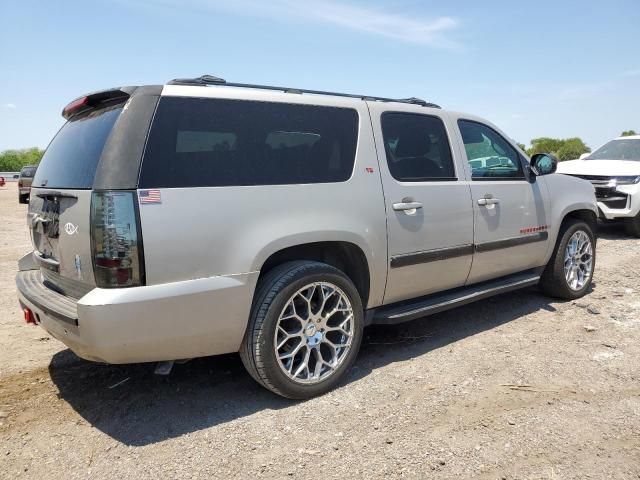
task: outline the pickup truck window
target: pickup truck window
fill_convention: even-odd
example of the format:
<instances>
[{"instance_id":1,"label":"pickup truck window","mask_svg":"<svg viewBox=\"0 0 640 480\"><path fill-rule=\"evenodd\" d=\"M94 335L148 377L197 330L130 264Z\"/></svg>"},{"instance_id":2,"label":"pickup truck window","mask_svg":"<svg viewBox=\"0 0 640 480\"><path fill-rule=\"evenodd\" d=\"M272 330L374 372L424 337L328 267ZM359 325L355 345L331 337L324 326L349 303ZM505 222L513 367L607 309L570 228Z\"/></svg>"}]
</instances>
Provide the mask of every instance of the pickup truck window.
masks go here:
<instances>
[{"instance_id":1,"label":"pickup truck window","mask_svg":"<svg viewBox=\"0 0 640 480\"><path fill-rule=\"evenodd\" d=\"M464 144L468 162L470 166L473 180L494 179L525 179L519 155L515 149L499 134L488 126L471 120L459 120L458 123Z\"/></svg>"},{"instance_id":2,"label":"pickup truck window","mask_svg":"<svg viewBox=\"0 0 640 480\"><path fill-rule=\"evenodd\" d=\"M418 114L387 112L382 115L381 121L387 161L391 175L397 180L408 182L456 180L455 172L449 143L443 121L439 117Z\"/></svg>"}]
</instances>

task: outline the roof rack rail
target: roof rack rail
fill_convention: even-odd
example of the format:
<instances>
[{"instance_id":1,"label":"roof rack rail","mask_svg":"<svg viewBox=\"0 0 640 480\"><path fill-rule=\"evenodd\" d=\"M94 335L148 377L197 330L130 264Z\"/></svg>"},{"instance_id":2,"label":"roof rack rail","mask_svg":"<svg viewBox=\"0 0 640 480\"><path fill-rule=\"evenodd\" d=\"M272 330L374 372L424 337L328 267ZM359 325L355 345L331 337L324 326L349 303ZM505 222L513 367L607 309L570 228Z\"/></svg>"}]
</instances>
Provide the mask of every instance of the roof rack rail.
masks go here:
<instances>
[{"instance_id":1,"label":"roof rack rail","mask_svg":"<svg viewBox=\"0 0 640 480\"><path fill-rule=\"evenodd\" d=\"M169 85L187 85L196 86L219 85L244 88L249 88L278 91L296 94L309 94L335 96L342 97L360 99L366 101L393 102L411 104L440 109L439 105L414 97L403 99L396 99L366 95L351 94L325 91L275 86L238 83L228 82L221 78L210 75L204 75L194 78L185 78L175 79L166 83Z\"/></svg>"}]
</instances>

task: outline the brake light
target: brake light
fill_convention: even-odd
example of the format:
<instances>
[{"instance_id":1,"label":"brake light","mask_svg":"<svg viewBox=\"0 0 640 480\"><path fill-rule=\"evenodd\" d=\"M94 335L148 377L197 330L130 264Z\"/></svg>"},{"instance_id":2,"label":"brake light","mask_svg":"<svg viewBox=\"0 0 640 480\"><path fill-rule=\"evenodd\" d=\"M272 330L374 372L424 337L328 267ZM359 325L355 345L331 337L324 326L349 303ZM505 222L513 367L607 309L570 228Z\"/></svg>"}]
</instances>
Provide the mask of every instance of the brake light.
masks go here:
<instances>
[{"instance_id":1,"label":"brake light","mask_svg":"<svg viewBox=\"0 0 640 480\"><path fill-rule=\"evenodd\" d=\"M67 119L77 112L87 107L88 105L89 97L85 96L84 97L80 97L76 99L71 102L63 109L62 116Z\"/></svg>"},{"instance_id":2,"label":"brake light","mask_svg":"<svg viewBox=\"0 0 640 480\"><path fill-rule=\"evenodd\" d=\"M139 228L136 192L126 191L93 192L91 204L91 235L93 267L96 285L102 288L113 288L139 286L144 284L144 263L142 245L142 240Z\"/></svg>"},{"instance_id":3,"label":"brake light","mask_svg":"<svg viewBox=\"0 0 640 480\"><path fill-rule=\"evenodd\" d=\"M20 189L23 185L23 184L22 180L19 180L18 182L18 186Z\"/></svg>"}]
</instances>

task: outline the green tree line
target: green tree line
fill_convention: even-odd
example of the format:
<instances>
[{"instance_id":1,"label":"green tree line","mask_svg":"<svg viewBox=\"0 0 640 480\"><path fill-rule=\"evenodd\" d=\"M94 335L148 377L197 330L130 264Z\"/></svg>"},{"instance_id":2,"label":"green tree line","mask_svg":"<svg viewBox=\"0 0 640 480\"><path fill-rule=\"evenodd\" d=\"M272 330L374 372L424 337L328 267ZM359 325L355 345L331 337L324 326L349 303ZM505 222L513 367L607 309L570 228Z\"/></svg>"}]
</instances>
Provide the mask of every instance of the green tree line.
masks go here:
<instances>
[{"instance_id":1,"label":"green tree line","mask_svg":"<svg viewBox=\"0 0 640 480\"><path fill-rule=\"evenodd\" d=\"M592 152L591 150L581 139L577 137L565 139L557 139L545 137L541 137L530 140L531 148L525 150L529 156L539 153L550 153L557 157L560 161L570 160L579 158L584 153Z\"/></svg>"},{"instance_id":2,"label":"green tree line","mask_svg":"<svg viewBox=\"0 0 640 480\"><path fill-rule=\"evenodd\" d=\"M0 171L16 172L21 170L21 168L27 165L37 165L44 154L44 151L36 147L18 150L7 150L0 153Z\"/></svg>"}]
</instances>

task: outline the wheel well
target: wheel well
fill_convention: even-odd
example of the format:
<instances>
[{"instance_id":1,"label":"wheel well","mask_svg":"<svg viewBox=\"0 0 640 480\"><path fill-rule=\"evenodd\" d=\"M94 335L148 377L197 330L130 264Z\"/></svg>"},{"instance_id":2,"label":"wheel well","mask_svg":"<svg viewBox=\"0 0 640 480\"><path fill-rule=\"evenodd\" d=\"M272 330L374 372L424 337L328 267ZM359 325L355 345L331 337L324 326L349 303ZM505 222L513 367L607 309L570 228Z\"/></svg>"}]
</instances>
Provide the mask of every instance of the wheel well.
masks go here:
<instances>
[{"instance_id":1,"label":"wheel well","mask_svg":"<svg viewBox=\"0 0 640 480\"><path fill-rule=\"evenodd\" d=\"M563 220L563 224L569 218L578 219L586 222L591 228L595 235L597 232L597 218L596 214L592 211L587 209L583 209L579 210L572 211L566 214Z\"/></svg>"},{"instance_id":2,"label":"wheel well","mask_svg":"<svg viewBox=\"0 0 640 480\"><path fill-rule=\"evenodd\" d=\"M316 242L289 247L274 253L265 261L260 270L260 278L273 268L287 261L298 260L307 260L323 262L340 270L348 276L354 284L361 297L363 305L366 309L368 302L370 286L370 275L367 260L365 254L357 245L347 242L330 241L328 242Z\"/></svg>"}]
</instances>

